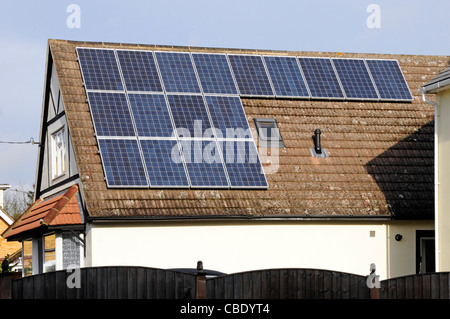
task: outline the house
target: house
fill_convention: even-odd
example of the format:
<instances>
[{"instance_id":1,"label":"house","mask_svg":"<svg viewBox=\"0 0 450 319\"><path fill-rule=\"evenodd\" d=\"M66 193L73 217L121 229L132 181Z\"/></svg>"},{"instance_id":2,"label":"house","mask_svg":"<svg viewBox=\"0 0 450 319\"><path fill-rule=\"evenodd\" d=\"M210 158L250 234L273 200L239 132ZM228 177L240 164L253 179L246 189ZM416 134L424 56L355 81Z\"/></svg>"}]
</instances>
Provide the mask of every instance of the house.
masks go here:
<instances>
[{"instance_id":1,"label":"house","mask_svg":"<svg viewBox=\"0 0 450 319\"><path fill-rule=\"evenodd\" d=\"M8 242L5 238L0 238L0 264L6 256L9 256L9 260L15 264L18 260L21 255L21 244L17 242ZM4 232L15 220L3 209L4 205L4 196L3 192L12 186L8 184L0 184L0 232Z\"/></svg>"},{"instance_id":2,"label":"house","mask_svg":"<svg viewBox=\"0 0 450 319\"><path fill-rule=\"evenodd\" d=\"M373 263L381 279L434 270L434 264L423 261L433 259L433 246L420 244L434 239L434 108L423 100L419 88L447 65L447 56L429 56L279 51L82 42L51 39L48 48L36 185L35 202L3 235L9 241L31 242L32 273L46 272L46 251L54 251L54 269L63 269L69 265L90 266L132 265L170 269L194 267L200 259L207 268L227 273L270 268L318 268L367 275Z\"/></svg>"},{"instance_id":3,"label":"house","mask_svg":"<svg viewBox=\"0 0 450 319\"><path fill-rule=\"evenodd\" d=\"M450 136L450 131L447 124L450 116L449 110L450 102L450 68L448 67L423 85L421 89L424 101L435 107L435 186L435 229L436 271L449 271L450 269L449 221L448 211L449 203L445 195L448 193L449 184L448 173L449 167L445 159L450 150L448 143Z\"/></svg>"}]
</instances>

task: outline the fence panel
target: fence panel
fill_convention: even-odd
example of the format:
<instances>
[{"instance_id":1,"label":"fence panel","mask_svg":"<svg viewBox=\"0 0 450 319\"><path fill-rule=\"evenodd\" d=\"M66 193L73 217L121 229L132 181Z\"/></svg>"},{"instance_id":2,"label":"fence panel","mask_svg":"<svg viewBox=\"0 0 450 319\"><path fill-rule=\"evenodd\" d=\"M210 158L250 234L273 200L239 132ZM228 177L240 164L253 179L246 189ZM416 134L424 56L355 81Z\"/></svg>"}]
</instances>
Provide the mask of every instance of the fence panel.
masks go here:
<instances>
[{"instance_id":1,"label":"fence panel","mask_svg":"<svg viewBox=\"0 0 450 319\"><path fill-rule=\"evenodd\" d=\"M207 279L207 299L219 299L223 298L240 299L344 299L368 299L370 296L370 291L366 284L366 276L324 270L310 269L271 269L267 270L259 270L233 274Z\"/></svg>"},{"instance_id":2,"label":"fence panel","mask_svg":"<svg viewBox=\"0 0 450 319\"><path fill-rule=\"evenodd\" d=\"M91 267L79 269L79 278L78 285L74 272L62 271L51 272L17 279L12 282L12 299L19 299L183 299L195 297L196 275L166 270L141 267ZM66 283L69 281L76 285L72 288Z\"/></svg>"},{"instance_id":3,"label":"fence panel","mask_svg":"<svg viewBox=\"0 0 450 319\"><path fill-rule=\"evenodd\" d=\"M381 286L380 293L380 299L448 299L450 295L449 274L448 272L440 272L436 273L432 273L412 275L388 279L380 282Z\"/></svg>"}]
</instances>

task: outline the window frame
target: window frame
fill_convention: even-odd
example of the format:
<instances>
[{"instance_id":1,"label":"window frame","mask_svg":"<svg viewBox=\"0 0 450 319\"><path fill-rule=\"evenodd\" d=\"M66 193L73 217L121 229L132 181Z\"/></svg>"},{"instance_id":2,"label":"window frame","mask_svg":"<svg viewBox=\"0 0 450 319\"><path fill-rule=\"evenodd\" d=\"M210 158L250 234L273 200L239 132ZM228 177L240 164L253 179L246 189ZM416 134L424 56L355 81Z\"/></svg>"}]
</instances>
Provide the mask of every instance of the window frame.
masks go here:
<instances>
[{"instance_id":1,"label":"window frame","mask_svg":"<svg viewBox=\"0 0 450 319\"><path fill-rule=\"evenodd\" d=\"M51 134L51 147L52 167L51 172L52 170L52 179L54 180L59 178L65 175L67 171L67 161L66 157L67 153L66 132L65 126L63 126ZM58 148L58 143L62 143L62 147ZM61 142L57 141L59 136Z\"/></svg>"},{"instance_id":2,"label":"window frame","mask_svg":"<svg viewBox=\"0 0 450 319\"><path fill-rule=\"evenodd\" d=\"M254 118L254 122L259 139L260 147L273 147L284 148L285 145L283 140L275 118ZM278 140L275 138L268 138L264 129L268 129L275 130L277 137L278 135ZM271 136L275 136L272 133Z\"/></svg>"}]
</instances>

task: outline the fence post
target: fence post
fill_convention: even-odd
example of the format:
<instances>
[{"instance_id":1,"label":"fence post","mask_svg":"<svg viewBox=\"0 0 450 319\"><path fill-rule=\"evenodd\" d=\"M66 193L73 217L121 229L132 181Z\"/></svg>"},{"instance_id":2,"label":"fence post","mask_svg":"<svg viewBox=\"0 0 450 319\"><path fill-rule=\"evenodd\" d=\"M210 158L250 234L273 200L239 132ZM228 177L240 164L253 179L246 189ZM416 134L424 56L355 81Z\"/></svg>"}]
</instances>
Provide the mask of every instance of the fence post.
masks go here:
<instances>
[{"instance_id":1,"label":"fence post","mask_svg":"<svg viewBox=\"0 0 450 319\"><path fill-rule=\"evenodd\" d=\"M367 278L366 283L368 287L370 290L370 299L380 299L380 286L379 277L376 273L376 268L375 264L371 264L370 267L370 274Z\"/></svg>"},{"instance_id":2,"label":"fence post","mask_svg":"<svg viewBox=\"0 0 450 319\"><path fill-rule=\"evenodd\" d=\"M206 299L206 274L203 269L203 265L202 261L198 261L197 264L196 284L196 299Z\"/></svg>"},{"instance_id":3,"label":"fence post","mask_svg":"<svg viewBox=\"0 0 450 319\"><path fill-rule=\"evenodd\" d=\"M375 288L370 288L370 299L380 299L380 288L377 288L373 287Z\"/></svg>"}]
</instances>

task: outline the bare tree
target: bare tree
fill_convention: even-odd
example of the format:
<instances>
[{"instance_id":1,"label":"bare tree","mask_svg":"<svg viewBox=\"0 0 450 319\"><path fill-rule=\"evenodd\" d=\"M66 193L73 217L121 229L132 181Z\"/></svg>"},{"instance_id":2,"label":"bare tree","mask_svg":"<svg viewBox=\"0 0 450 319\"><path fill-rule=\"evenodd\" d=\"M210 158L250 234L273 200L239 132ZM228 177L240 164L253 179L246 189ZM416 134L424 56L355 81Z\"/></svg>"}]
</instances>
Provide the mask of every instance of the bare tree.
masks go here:
<instances>
[{"instance_id":1,"label":"bare tree","mask_svg":"<svg viewBox=\"0 0 450 319\"><path fill-rule=\"evenodd\" d=\"M29 208L33 201L34 185L32 190L28 189L23 185L20 185L14 188L6 190L4 194L4 205L3 209L12 217L16 219Z\"/></svg>"}]
</instances>

